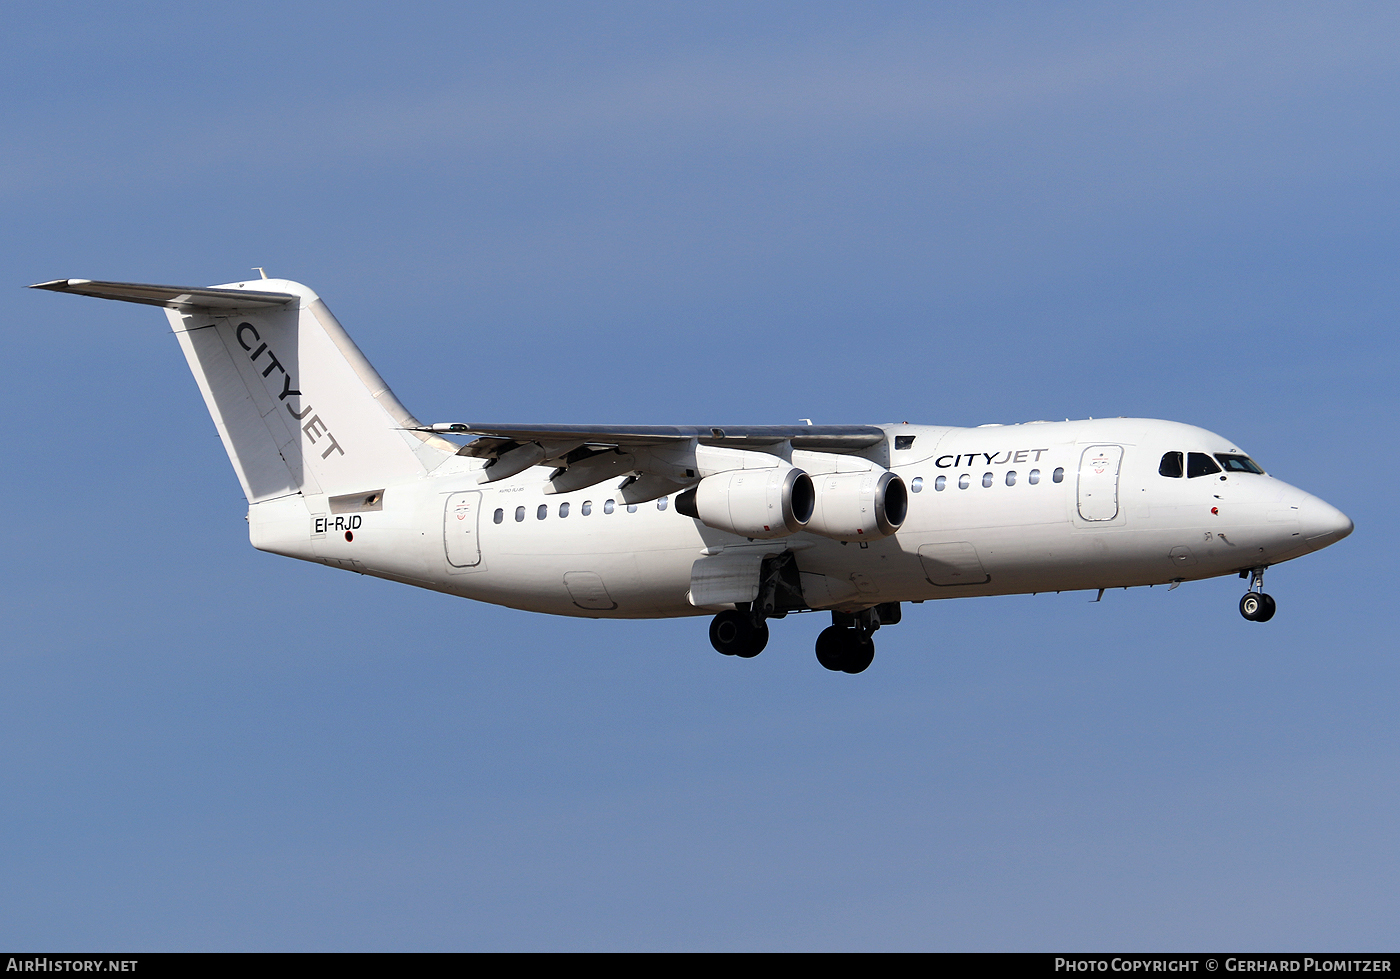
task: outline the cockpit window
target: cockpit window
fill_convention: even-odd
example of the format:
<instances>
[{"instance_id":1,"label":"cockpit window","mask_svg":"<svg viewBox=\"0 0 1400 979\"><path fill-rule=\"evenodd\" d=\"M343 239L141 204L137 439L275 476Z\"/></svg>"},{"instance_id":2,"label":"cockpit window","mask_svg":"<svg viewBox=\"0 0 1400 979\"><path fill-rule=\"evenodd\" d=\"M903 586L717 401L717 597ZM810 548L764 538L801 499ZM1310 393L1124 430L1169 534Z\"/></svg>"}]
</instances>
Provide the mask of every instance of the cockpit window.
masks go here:
<instances>
[{"instance_id":1,"label":"cockpit window","mask_svg":"<svg viewBox=\"0 0 1400 979\"><path fill-rule=\"evenodd\" d=\"M1159 465L1159 474L1165 477L1180 478L1184 475L1183 468L1183 453L1179 451L1172 451L1164 454Z\"/></svg>"},{"instance_id":2,"label":"cockpit window","mask_svg":"<svg viewBox=\"0 0 1400 979\"><path fill-rule=\"evenodd\" d=\"M1187 478L1194 478L1214 474L1221 472L1220 468L1206 453L1190 452L1187 459Z\"/></svg>"},{"instance_id":3,"label":"cockpit window","mask_svg":"<svg viewBox=\"0 0 1400 979\"><path fill-rule=\"evenodd\" d=\"M1224 468L1226 472L1245 472L1263 475L1264 471L1248 456L1216 453L1215 457Z\"/></svg>"}]
</instances>

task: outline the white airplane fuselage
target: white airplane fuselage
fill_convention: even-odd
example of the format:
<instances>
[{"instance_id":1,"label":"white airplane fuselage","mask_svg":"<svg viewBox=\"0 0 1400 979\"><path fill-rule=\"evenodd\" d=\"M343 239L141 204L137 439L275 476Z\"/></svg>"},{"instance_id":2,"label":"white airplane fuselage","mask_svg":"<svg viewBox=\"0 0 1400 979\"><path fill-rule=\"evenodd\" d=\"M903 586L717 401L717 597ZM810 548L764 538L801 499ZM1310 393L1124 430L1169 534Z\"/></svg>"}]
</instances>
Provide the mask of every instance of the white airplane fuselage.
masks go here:
<instances>
[{"instance_id":1,"label":"white airplane fuselage","mask_svg":"<svg viewBox=\"0 0 1400 979\"><path fill-rule=\"evenodd\" d=\"M642 618L713 614L689 601L692 566L705 554L746 548L772 555L792 551L814 606L835 608L958 597L1163 584L1230 574L1295 558L1335 542L1351 531L1351 521L1329 504L1272 476L1238 472L1171 478L1158 474L1165 452L1242 453L1225 439L1192 425L1127 418L962 428L890 425L889 438L914 436L911 450L889 451L890 469L910 485L908 516L895 535L867 542L843 542L804 532L772 540L750 541L706 526L676 511L668 499L628 506L618 501L615 480L568 494L546 494L548 468L531 469L497 484L478 485L474 468L436 474L383 488L382 509L334 515L322 496L257 503L249 510L252 543L265 550L529 611L592 617ZM1117 497L1096 512L1081 507L1081 483L1093 478L1094 448L1121 448L1115 488L1110 471L1105 484ZM467 556L448 560L453 536L475 538L461 545ZM571 591L569 576L588 576Z\"/></svg>"}]
</instances>

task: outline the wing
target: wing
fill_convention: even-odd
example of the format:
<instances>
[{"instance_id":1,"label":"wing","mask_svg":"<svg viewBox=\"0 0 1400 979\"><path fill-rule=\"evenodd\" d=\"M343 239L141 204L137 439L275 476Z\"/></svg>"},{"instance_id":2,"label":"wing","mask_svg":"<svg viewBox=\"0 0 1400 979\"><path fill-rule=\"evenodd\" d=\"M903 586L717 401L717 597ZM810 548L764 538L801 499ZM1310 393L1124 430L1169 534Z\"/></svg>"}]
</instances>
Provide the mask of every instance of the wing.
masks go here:
<instances>
[{"instance_id":1,"label":"wing","mask_svg":"<svg viewBox=\"0 0 1400 979\"><path fill-rule=\"evenodd\" d=\"M479 440L526 442L569 442L610 447L666 445L696 441L700 444L738 448L768 447L790 441L793 448L835 452L856 452L878 444L886 438L884 430L874 426L735 426L713 427L689 426L618 426L439 423L423 429L438 434L456 434L477 436ZM469 455L484 454L479 452L463 452Z\"/></svg>"},{"instance_id":2,"label":"wing","mask_svg":"<svg viewBox=\"0 0 1400 979\"><path fill-rule=\"evenodd\" d=\"M459 454L489 460L481 478L484 483L506 478L533 466L554 465L548 492L561 493L581 489L613 476L628 477L620 488L625 502L642 502L693 485L703 467L697 462L696 447L703 446L771 452L786 443L794 449L843 454L859 453L879 445L886 440L885 430L874 426L617 426L442 423L423 428L428 433L476 437L459 450Z\"/></svg>"}]
</instances>

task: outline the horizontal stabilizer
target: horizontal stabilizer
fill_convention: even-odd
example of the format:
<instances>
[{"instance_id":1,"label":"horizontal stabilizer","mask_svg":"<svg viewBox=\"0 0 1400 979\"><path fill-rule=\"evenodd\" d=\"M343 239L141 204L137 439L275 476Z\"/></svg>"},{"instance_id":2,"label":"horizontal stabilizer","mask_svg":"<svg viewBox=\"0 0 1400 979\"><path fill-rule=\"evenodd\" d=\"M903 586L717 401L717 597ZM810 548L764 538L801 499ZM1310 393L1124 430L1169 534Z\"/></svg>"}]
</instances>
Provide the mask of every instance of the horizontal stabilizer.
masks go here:
<instances>
[{"instance_id":1,"label":"horizontal stabilizer","mask_svg":"<svg viewBox=\"0 0 1400 979\"><path fill-rule=\"evenodd\" d=\"M160 285L74 279L60 279L33 285L29 288L84 295L106 299L166 307L172 309L229 308L255 308L278 307L297 302L300 297L289 293L252 291L239 288L195 288Z\"/></svg>"}]
</instances>

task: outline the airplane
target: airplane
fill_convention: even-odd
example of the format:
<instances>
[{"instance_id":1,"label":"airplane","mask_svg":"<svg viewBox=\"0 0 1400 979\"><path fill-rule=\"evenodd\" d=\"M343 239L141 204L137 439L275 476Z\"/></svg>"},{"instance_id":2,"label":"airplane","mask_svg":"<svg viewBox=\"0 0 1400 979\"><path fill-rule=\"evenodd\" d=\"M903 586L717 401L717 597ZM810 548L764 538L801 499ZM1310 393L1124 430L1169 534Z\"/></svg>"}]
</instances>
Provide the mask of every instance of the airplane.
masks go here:
<instances>
[{"instance_id":1,"label":"airplane","mask_svg":"<svg viewBox=\"0 0 1400 979\"><path fill-rule=\"evenodd\" d=\"M1232 441L1192 425L1135 417L961 427L919 425L599 426L420 422L403 406L315 292L302 283L264 277L202 288L70 279L37 283L33 288L163 307L247 498L250 543L260 550L490 603L550 614L598 618L710 616L709 639L719 653L749 659L765 649L771 620L810 610L832 617L816 641L816 659L828 670L855 675L872 664L876 630L900 622L903 604L947 598L1091 589L1167 585L1231 574L1250 581L1238 607L1245 620L1267 622L1277 605L1262 589L1265 569L1338 542L1353 531L1353 522L1325 501L1272 477Z\"/></svg>"}]
</instances>

